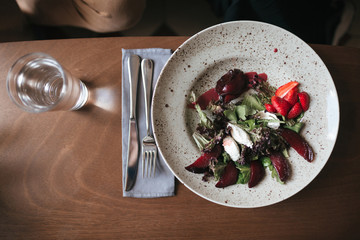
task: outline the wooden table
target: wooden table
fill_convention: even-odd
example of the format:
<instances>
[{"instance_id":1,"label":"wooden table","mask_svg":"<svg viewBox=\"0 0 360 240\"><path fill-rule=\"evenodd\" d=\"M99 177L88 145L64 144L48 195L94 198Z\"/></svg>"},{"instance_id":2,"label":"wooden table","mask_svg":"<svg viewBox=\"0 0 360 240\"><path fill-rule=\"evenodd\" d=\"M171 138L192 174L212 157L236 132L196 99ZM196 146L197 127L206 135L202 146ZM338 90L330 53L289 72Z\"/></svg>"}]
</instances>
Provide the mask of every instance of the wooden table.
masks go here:
<instances>
[{"instance_id":1,"label":"wooden table","mask_svg":"<svg viewBox=\"0 0 360 240\"><path fill-rule=\"evenodd\" d=\"M303 190L287 200L271 206L253 209L235 209L214 204L198 196L177 181L175 197L151 199L122 198L121 149L121 48L145 48L158 47L176 49L188 37L126 37L121 38L87 39L0 43L0 239L210 239L359 239L358 227L360 223L360 155L359 147L360 125L360 49L319 45L311 45L324 61L333 77L340 98L341 120L339 135L335 148L326 166L314 181ZM18 57L35 50L48 53L57 59L75 75L84 80L93 90L94 105L75 112L52 112L40 114L30 114L21 111L11 102L6 92L5 82L8 69Z\"/></svg>"}]
</instances>

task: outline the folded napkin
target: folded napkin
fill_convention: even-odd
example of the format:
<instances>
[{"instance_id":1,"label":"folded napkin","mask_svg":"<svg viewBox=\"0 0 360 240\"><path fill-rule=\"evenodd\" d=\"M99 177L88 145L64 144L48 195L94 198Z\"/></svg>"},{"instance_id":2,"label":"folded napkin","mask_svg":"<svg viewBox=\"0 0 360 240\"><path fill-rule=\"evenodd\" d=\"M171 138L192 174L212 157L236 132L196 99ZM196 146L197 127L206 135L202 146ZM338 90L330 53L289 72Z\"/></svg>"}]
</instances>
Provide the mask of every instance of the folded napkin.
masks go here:
<instances>
[{"instance_id":1,"label":"folded napkin","mask_svg":"<svg viewBox=\"0 0 360 240\"><path fill-rule=\"evenodd\" d=\"M136 54L142 59L147 58L152 59L154 64L153 85L153 89L154 89L157 79L163 67L171 55L171 50L169 49L151 48L153 49L122 49L122 140L122 156L123 178L123 196L125 197L148 198L174 196L175 180L174 176L168 168L159 152L156 167L155 177L149 178L142 178L142 165L141 142L146 135L145 112L144 93L140 70L139 75L139 79L137 101L137 116L140 146L138 172L136 182L133 188L129 191L125 191L125 182L127 159L129 127L129 77L127 64L128 58L131 54Z\"/></svg>"}]
</instances>

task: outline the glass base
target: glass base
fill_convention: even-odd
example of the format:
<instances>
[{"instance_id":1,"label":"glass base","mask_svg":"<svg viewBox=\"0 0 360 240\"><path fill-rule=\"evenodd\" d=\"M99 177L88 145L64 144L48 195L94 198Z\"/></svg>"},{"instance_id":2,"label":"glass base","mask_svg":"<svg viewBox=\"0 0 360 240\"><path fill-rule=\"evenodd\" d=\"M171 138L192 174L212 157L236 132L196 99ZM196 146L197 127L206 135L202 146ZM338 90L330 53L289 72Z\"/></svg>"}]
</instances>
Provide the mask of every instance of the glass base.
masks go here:
<instances>
[{"instance_id":1,"label":"glass base","mask_svg":"<svg viewBox=\"0 0 360 240\"><path fill-rule=\"evenodd\" d=\"M75 110L77 110L81 108L87 103L89 96L89 92L87 88L83 82L81 80L80 83L80 94L79 98L76 103L70 110L70 111Z\"/></svg>"}]
</instances>

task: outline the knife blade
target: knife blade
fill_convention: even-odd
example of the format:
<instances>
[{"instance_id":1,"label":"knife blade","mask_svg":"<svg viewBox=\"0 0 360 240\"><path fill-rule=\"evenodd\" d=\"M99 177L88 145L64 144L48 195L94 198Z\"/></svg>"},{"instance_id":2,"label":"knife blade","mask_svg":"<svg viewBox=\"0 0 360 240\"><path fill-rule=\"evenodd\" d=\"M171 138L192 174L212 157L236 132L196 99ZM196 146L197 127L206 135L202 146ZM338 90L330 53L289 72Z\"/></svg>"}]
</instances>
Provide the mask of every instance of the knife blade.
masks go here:
<instances>
[{"instance_id":1,"label":"knife blade","mask_svg":"<svg viewBox=\"0 0 360 240\"><path fill-rule=\"evenodd\" d=\"M128 150L126 171L125 184L125 191L130 191L133 187L135 183L137 176L138 166L139 144L138 129L137 125L136 112L136 103L138 83L139 79L140 61L140 57L136 55L131 55L128 60L129 78L130 94L130 104L129 127Z\"/></svg>"}]
</instances>

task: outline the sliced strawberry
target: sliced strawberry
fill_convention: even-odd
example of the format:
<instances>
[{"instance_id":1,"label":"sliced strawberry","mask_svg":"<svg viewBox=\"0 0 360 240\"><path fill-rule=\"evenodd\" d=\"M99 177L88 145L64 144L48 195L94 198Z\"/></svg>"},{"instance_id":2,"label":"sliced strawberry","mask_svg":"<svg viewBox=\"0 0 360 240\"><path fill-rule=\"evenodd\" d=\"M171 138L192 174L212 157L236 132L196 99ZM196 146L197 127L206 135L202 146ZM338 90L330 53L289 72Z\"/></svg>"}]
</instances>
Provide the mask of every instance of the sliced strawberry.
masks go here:
<instances>
[{"instance_id":1,"label":"sliced strawberry","mask_svg":"<svg viewBox=\"0 0 360 240\"><path fill-rule=\"evenodd\" d=\"M293 106L288 113L287 117L288 119L292 119L298 116L302 113L303 110L301 106L300 102L298 102L294 105Z\"/></svg>"},{"instance_id":2,"label":"sliced strawberry","mask_svg":"<svg viewBox=\"0 0 360 240\"><path fill-rule=\"evenodd\" d=\"M223 188L236 183L238 178L239 171L236 167L233 161L229 161L229 162L226 167L225 166L224 172L217 184L214 186L218 188Z\"/></svg>"},{"instance_id":3,"label":"sliced strawberry","mask_svg":"<svg viewBox=\"0 0 360 240\"><path fill-rule=\"evenodd\" d=\"M292 89L298 86L299 84L299 83L295 81L290 81L292 82L289 82L281 86L276 90L275 95L282 98Z\"/></svg>"},{"instance_id":4,"label":"sliced strawberry","mask_svg":"<svg viewBox=\"0 0 360 240\"><path fill-rule=\"evenodd\" d=\"M219 96L220 97L216 91L214 87L213 89L211 89L199 96L196 103L199 104L199 105L202 110L206 109L209 104L211 101L215 101L219 100Z\"/></svg>"},{"instance_id":5,"label":"sliced strawberry","mask_svg":"<svg viewBox=\"0 0 360 240\"><path fill-rule=\"evenodd\" d=\"M277 112L275 108L272 104L265 104L265 107L268 112L275 113Z\"/></svg>"},{"instance_id":6,"label":"sliced strawberry","mask_svg":"<svg viewBox=\"0 0 360 240\"><path fill-rule=\"evenodd\" d=\"M195 162L184 168L187 170L194 173L203 173L208 169L210 162L211 159L214 158L218 158L221 153L222 150L220 145L215 145L213 149L209 152L206 152L201 155Z\"/></svg>"},{"instance_id":7,"label":"sliced strawberry","mask_svg":"<svg viewBox=\"0 0 360 240\"><path fill-rule=\"evenodd\" d=\"M278 174L281 181L286 181L290 175L290 166L287 159L285 158L281 152L274 152L276 153L272 153L270 156L271 161L275 169Z\"/></svg>"},{"instance_id":8,"label":"sliced strawberry","mask_svg":"<svg viewBox=\"0 0 360 240\"><path fill-rule=\"evenodd\" d=\"M284 99L277 96L273 96L271 99L272 104L278 113L279 113L284 116L286 116L291 107L292 107L290 103L289 103L285 100Z\"/></svg>"},{"instance_id":9,"label":"sliced strawberry","mask_svg":"<svg viewBox=\"0 0 360 240\"><path fill-rule=\"evenodd\" d=\"M250 168L250 178L248 183L248 187L251 188L258 184L261 181L265 174L265 171L263 166L261 162L259 161L251 161Z\"/></svg>"},{"instance_id":10,"label":"sliced strawberry","mask_svg":"<svg viewBox=\"0 0 360 240\"><path fill-rule=\"evenodd\" d=\"M308 110L310 101L310 99L309 95L305 92L302 92L298 94L298 97L304 112Z\"/></svg>"},{"instance_id":11,"label":"sliced strawberry","mask_svg":"<svg viewBox=\"0 0 360 240\"><path fill-rule=\"evenodd\" d=\"M292 130L283 128L280 132L280 134L290 146L298 152L298 154L302 156L303 158L309 162L312 162L314 158L314 153L311 147L299 134Z\"/></svg>"},{"instance_id":12,"label":"sliced strawberry","mask_svg":"<svg viewBox=\"0 0 360 240\"><path fill-rule=\"evenodd\" d=\"M295 87L289 91L284 97L284 101L285 100L291 104L292 106L296 104L297 101L298 103L298 89L299 88Z\"/></svg>"}]
</instances>

